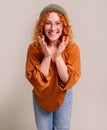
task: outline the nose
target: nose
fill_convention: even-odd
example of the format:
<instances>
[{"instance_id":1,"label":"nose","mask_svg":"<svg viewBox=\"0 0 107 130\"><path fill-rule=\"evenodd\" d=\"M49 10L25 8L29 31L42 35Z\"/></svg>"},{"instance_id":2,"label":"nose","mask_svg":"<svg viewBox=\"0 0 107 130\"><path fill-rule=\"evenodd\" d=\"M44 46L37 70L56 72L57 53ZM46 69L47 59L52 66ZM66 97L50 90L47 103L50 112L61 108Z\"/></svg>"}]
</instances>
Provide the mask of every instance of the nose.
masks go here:
<instances>
[{"instance_id":1,"label":"nose","mask_svg":"<svg viewBox=\"0 0 107 130\"><path fill-rule=\"evenodd\" d=\"M51 29L54 30L55 28L55 24L51 24Z\"/></svg>"}]
</instances>

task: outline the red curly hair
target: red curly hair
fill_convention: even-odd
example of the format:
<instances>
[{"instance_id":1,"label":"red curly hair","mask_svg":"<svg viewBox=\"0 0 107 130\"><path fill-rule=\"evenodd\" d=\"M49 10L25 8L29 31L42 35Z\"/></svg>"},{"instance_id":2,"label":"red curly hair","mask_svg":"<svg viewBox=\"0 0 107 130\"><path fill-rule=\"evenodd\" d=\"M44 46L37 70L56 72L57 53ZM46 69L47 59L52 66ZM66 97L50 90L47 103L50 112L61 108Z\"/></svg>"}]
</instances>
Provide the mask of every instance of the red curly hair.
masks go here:
<instances>
[{"instance_id":1,"label":"red curly hair","mask_svg":"<svg viewBox=\"0 0 107 130\"><path fill-rule=\"evenodd\" d=\"M45 35L44 34L44 24L48 17L51 12L49 12L45 14L41 17L39 19L34 29L33 39L33 43L35 46L39 46L38 37L39 36ZM65 36L69 38L69 43L73 43L72 42L73 37L71 27L69 23L68 17L61 14L62 13L56 12L58 15L60 19L60 20L63 24L63 29L62 34L58 41L58 45L59 45L61 41L63 36Z\"/></svg>"}]
</instances>

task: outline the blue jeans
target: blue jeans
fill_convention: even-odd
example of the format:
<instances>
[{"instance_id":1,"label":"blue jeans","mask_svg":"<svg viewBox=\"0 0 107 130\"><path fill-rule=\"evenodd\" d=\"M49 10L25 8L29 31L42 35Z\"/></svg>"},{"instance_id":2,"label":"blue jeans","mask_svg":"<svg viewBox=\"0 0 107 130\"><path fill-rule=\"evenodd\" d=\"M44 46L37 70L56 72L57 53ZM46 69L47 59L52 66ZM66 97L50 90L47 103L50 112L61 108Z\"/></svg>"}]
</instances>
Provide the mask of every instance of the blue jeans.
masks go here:
<instances>
[{"instance_id":1,"label":"blue jeans","mask_svg":"<svg viewBox=\"0 0 107 130\"><path fill-rule=\"evenodd\" d=\"M67 91L64 101L60 108L54 112L47 112L40 108L36 102L35 98L34 97L34 93L33 96L33 105L34 109L35 117L37 128L37 130L70 130L70 122L71 118L72 104L72 89L71 89Z\"/></svg>"}]
</instances>

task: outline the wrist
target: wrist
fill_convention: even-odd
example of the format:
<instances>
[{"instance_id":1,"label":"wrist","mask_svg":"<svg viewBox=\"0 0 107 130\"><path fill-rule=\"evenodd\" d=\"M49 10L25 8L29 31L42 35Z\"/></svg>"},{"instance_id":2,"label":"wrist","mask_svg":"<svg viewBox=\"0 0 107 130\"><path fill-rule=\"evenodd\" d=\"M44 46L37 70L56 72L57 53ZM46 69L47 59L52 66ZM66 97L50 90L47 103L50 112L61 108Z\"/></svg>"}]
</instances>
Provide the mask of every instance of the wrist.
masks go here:
<instances>
[{"instance_id":1,"label":"wrist","mask_svg":"<svg viewBox=\"0 0 107 130\"><path fill-rule=\"evenodd\" d=\"M60 55L56 56L55 57L55 61L62 58L62 56Z\"/></svg>"},{"instance_id":2,"label":"wrist","mask_svg":"<svg viewBox=\"0 0 107 130\"><path fill-rule=\"evenodd\" d=\"M51 61L51 56L44 56L44 60L49 61Z\"/></svg>"}]
</instances>

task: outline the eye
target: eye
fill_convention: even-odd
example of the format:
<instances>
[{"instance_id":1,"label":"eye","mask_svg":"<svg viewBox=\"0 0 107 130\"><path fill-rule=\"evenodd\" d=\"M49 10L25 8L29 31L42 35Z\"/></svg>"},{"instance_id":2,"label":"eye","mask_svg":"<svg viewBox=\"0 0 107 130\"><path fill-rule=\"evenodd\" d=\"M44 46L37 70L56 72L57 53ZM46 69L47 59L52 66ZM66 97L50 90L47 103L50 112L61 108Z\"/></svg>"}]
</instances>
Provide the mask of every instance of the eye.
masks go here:
<instances>
[{"instance_id":1,"label":"eye","mask_svg":"<svg viewBox=\"0 0 107 130\"><path fill-rule=\"evenodd\" d=\"M61 24L61 22L57 22L54 24L59 25Z\"/></svg>"},{"instance_id":2,"label":"eye","mask_svg":"<svg viewBox=\"0 0 107 130\"><path fill-rule=\"evenodd\" d=\"M51 25L51 22L47 21L44 23L47 25Z\"/></svg>"},{"instance_id":3,"label":"eye","mask_svg":"<svg viewBox=\"0 0 107 130\"><path fill-rule=\"evenodd\" d=\"M54 24L58 27L62 26L62 22L59 22L59 21Z\"/></svg>"}]
</instances>

